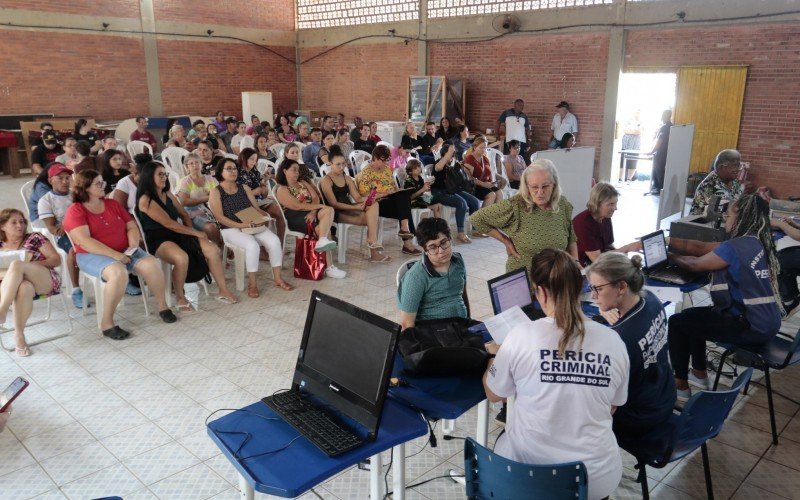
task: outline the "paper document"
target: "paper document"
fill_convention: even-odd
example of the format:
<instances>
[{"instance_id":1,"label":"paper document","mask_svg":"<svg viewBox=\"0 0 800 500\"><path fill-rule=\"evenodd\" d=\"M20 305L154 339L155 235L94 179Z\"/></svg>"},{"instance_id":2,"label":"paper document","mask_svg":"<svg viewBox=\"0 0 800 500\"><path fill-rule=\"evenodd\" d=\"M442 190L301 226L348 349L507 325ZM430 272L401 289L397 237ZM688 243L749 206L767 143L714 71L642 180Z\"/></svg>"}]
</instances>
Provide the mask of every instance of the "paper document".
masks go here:
<instances>
[{"instance_id":1,"label":"paper document","mask_svg":"<svg viewBox=\"0 0 800 500\"><path fill-rule=\"evenodd\" d=\"M13 261L25 261L29 260L28 252L25 250L9 250L7 251L0 251L0 269L8 269Z\"/></svg>"},{"instance_id":2,"label":"paper document","mask_svg":"<svg viewBox=\"0 0 800 500\"><path fill-rule=\"evenodd\" d=\"M493 340L498 344L502 343L510 331L521 324L527 324L531 322L528 316L522 310L519 306L514 306L484 321L484 325L489 332Z\"/></svg>"}]
</instances>

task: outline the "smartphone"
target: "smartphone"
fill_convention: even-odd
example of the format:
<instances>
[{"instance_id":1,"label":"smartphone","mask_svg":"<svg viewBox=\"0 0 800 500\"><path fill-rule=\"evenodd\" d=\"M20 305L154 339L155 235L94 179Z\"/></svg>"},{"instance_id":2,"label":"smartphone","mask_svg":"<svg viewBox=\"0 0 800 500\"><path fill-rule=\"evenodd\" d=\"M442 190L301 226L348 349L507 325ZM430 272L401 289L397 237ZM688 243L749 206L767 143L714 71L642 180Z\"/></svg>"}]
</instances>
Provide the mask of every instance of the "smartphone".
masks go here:
<instances>
[{"instance_id":1,"label":"smartphone","mask_svg":"<svg viewBox=\"0 0 800 500\"><path fill-rule=\"evenodd\" d=\"M10 405L29 384L28 381L21 377L17 377L0 395L0 414L6 411Z\"/></svg>"},{"instance_id":2,"label":"smartphone","mask_svg":"<svg viewBox=\"0 0 800 500\"><path fill-rule=\"evenodd\" d=\"M126 249L124 253L126 256L131 257L136 252L137 248L136 247L133 247Z\"/></svg>"},{"instance_id":3,"label":"smartphone","mask_svg":"<svg viewBox=\"0 0 800 500\"><path fill-rule=\"evenodd\" d=\"M369 193L365 201L365 206L369 207L373 204L377 195L377 189L373 188Z\"/></svg>"}]
</instances>

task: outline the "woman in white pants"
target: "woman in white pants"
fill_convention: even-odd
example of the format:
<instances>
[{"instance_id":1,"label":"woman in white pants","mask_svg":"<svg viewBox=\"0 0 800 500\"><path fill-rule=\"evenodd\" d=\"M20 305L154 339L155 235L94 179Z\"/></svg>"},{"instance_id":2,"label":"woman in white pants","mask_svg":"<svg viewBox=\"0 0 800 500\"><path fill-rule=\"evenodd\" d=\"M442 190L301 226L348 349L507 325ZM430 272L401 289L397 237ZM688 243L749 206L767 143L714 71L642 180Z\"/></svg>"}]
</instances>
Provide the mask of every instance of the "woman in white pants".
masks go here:
<instances>
[{"instance_id":1,"label":"woman in white pants","mask_svg":"<svg viewBox=\"0 0 800 500\"><path fill-rule=\"evenodd\" d=\"M241 229L254 228L256 224L244 223L235 215L241 211L251 207L263 215L269 215L260 209L249 187L237 184L238 169L235 160L224 158L219 160L215 166L215 176L220 184L210 192L209 202L212 213L222 227L221 235L224 241L243 248L245 252L246 269L248 274L248 296L252 298L259 297L256 275L259 264L260 245L267 251L276 286L287 291L294 290L293 286L285 281L281 275L281 269L283 253L280 239L267 228L255 234L247 234Z\"/></svg>"}]
</instances>

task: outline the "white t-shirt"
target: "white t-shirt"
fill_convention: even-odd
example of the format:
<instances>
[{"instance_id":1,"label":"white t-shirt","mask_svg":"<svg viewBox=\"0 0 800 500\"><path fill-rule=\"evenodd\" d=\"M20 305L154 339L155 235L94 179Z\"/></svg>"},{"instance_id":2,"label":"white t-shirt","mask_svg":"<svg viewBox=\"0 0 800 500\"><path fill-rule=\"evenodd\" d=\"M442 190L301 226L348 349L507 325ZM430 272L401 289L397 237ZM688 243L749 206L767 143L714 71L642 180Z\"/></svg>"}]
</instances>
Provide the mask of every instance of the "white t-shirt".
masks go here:
<instances>
[{"instance_id":1,"label":"white t-shirt","mask_svg":"<svg viewBox=\"0 0 800 500\"><path fill-rule=\"evenodd\" d=\"M131 176L129 175L120 180L116 185L115 189L127 194L128 195L127 208L130 212L135 208L136 198L136 193L138 188L131 179Z\"/></svg>"},{"instance_id":2,"label":"white t-shirt","mask_svg":"<svg viewBox=\"0 0 800 500\"><path fill-rule=\"evenodd\" d=\"M45 218L55 218L55 223L60 224L63 220L68 207L72 204L72 199L70 194L59 195L52 190L41 197L37 204L37 209L40 221Z\"/></svg>"},{"instance_id":3,"label":"white t-shirt","mask_svg":"<svg viewBox=\"0 0 800 500\"><path fill-rule=\"evenodd\" d=\"M242 136L237 133L237 134L232 137L230 143L231 149L236 148L240 148L241 141L246 137L248 137L246 135Z\"/></svg>"},{"instance_id":4,"label":"white t-shirt","mask_svg":"<svg viewBox=\"0 0 800 500\"><path fill-rule=\"evenodd\" d=\"M487 378L487 385L492 392L501 397L516 395L516 403L508 418L505 432L498 441L494 451L504 457L527 464L549 464L582 461L588 469L589 499L605 498L616 489L622 476L622 464L618 446L612 430L611 406L621 406L626 402L628 389L629 359L624 342L609 328L591 321L585 321L586 333L581 347L572 346L561 356L557 349L562 332L550 317L514 327L509 333L498 352Z\"/></svg>"},{"instance_id":5,"label":"white t-shirt","mask_svg":"<svg viewBox=\"0 0 800 500\"><path fill-rule=\"evenodd\" d=\"M564 134L568 132L574 134L578 132L578 128L577 117L568 111L562 121L560 114L556 113L553 118L551 129L555 138L560 141Z\"/></svg>"}]
</instances>

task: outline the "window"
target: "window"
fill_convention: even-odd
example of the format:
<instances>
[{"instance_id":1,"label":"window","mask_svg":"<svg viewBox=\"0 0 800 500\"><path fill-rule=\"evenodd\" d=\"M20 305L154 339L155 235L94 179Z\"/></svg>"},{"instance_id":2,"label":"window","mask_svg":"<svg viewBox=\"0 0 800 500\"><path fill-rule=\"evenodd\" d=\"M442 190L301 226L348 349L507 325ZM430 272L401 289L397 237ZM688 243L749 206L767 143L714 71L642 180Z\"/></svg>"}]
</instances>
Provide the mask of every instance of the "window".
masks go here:
<instances>
[{"instance_id":1,"label":"window","mask_svg":"<svg viewBox=\"0 0 800 500\"><path fill-rule=\"evenodd\" d=\"M418 19L419 5L419 0L346 0L342 1L322 0L297 0L297 20L299 29L332 27L412 20Z\"/></svg>"},{"instance_id":2,"label":"window","mask_svg":"<svg viewBox=\"0 0 800 500\"><path fill-rule=\"evenodd\" d=\"M524 0L520 1L500 0L428 0L428 18L437 18L470 15L477 15L518 11L525 11L557 8L580 7L596 5L612 4L614 0Z\"/></svg>"}]
</instances>

